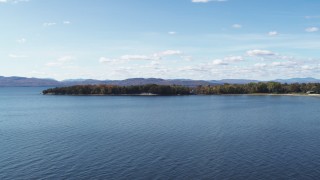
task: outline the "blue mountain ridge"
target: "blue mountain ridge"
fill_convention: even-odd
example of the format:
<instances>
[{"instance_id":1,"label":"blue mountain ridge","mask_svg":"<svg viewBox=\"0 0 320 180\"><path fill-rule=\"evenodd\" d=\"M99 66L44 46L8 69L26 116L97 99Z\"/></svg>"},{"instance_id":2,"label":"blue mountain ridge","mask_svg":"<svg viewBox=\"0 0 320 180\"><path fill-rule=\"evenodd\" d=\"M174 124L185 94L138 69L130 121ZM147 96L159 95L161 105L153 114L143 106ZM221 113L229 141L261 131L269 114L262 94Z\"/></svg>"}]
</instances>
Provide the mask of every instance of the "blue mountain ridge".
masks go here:
<instances>
[{"instance_id":1,"label":"blue mountain ridge","mask_svg":"<svg viewBox=\"0 0 320 180\"><path fill-rule=\"evenodd\" d=\"M36 78L20 77L16 76L8 77L0 76L0 87L39 87L43 86L50 87L56 86L58 87L63 86L82 85L86 85L90 84L93 85L98 84L117 85L121 86L138 85L150 84L167 85L179 85L192 87L210 85L216 85L228 83L229 84L242 84L262 82L258 80L242 79L233 79L211 80L202 80L180 79L172 79L150 78L133 78L122 80L106 80L84 79L70 79L59 81L49 78L41 79L43 78ZM271 80L271 81L290 84L293 83L320 83L320 79L316 79L311 77L301 78L281 79Z\"/></svg>"}]
</instances>

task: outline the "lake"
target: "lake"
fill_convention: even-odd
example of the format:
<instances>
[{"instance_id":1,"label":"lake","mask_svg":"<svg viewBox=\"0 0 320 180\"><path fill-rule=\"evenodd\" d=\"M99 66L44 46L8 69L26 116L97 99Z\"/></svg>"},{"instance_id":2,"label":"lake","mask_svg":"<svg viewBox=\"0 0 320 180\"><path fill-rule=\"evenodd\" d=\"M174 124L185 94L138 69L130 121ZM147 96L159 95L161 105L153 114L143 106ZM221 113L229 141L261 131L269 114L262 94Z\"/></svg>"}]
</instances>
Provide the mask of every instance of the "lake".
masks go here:
<instances>
[{"instance_id":1,"label":"lake","mask_svg":"<svg viewBox=\"0 0 320 180\"><path fill-rule=\"evenodd\" d=\"M259 96L176 96L168 97L146 96L45 96L40 94L44 88L29 88L0 88L0 179L158 179L315 179L319 179L320 172L320 97Z\"/></svg>"}]
</instances>

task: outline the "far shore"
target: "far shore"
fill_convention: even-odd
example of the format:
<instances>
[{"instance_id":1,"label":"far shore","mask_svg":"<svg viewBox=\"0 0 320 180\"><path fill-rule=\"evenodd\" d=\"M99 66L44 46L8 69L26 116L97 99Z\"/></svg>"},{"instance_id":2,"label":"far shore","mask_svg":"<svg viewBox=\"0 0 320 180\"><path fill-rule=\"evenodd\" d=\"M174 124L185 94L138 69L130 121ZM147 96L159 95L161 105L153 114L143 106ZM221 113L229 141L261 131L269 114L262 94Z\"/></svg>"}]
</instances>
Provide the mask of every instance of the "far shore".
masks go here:
<instances>
[{"instance_id":1,"label":"far shore","mask_svg":"<svg viewBox=\"0 0 320 180\"><path fill-rule=\"evenodd\" d=\"M301 96L316 97L320 97L320 94L307 94L303 93L287 94L279 94L261 93L254 93L250 94L212 94L208 95L202 94L191 94L191 95L210 96ZM150 93L132 94L59 94L49 93L44 95L49 95L56 96L54 95L61 96L182 96L180 95L162 95ZM184 95L187 96L191 96L189 95Z\"/></svg>"},{"instance_id":2,"label":"far shore","mask_svg":"<svg viewBox=\"0 0 320 180\"><path fill-rule=\"evenodd\" d=\"M49 93L45 94L41 93L44 95L55 96L181 96L179 95L162 95L150 93L133 94L59 94Z\"/></svg>"},{"instance_id":3,"label":"far shore","mask_svg":"<svg viewBox=\"0 0 320 180\"><path fill-rule=\"evenodd\" d=\"M242 95L257 96L307 96L320 97L320 94L309 94L301 93L285 94L278 94L262 93L255 93L251 94L239 94Z\"/></svg>"}]
</instances>

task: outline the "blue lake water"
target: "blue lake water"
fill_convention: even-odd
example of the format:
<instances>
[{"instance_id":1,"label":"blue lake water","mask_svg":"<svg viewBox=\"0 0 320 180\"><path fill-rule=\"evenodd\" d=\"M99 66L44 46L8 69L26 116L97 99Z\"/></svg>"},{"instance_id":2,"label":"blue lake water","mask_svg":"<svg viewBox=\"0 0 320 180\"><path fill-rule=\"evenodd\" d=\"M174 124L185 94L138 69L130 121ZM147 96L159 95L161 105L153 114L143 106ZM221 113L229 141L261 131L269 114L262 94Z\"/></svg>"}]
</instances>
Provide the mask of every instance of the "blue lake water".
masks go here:
<instances>
[{"instance_id":1,"label":"blue lake water","mask_svg":"<svg viewBox=\"0 0 320 180\"><path fill-rule=\"evenodd\" d=\"M185 96L163 97L97 96L44 96L39 93L46 88L0 88L0 179L157 179L294 179L320 179L320 98L314 97L255 96Z\"/></svg>"}]
</instances>

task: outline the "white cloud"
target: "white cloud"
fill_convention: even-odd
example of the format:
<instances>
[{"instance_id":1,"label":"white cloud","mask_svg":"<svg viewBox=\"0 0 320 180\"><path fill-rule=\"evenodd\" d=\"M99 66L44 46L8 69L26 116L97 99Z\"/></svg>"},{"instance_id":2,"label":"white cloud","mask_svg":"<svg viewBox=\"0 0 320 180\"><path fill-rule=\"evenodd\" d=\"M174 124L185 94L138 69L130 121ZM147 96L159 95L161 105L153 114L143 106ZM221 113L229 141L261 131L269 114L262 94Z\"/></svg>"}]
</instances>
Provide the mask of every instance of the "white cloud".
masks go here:
<instances>
[{"instance_id":1,"label":"white cloud","mask_svg":"<svg viewBox=\"0 0 320 180\"><path fill-rule=\"evenodd\" d=\"M182 67L178 69L180 72L186 72L190 71L201 72L205 72L209 70L208 66L204 67L203 65L198 66L200 65L196 66L188 66Z\"/></svg>"},{"instance_id":2,"label":"white cloud","mask_svg":"<svg viewBox=\"0 0 320 180\"><path fill-rule=\"evenodd\" d=\"M39 76L46 75L47 75L47 73L33 70L33 71L30 72L30 74L37 75L41 75Z\"/></svg>"},{"instance_id":3,"label":"white cloud","mask_svg":"<svg viewBox=\"0 0 320 180\"><path fill-rule=\"evenodd\" d=\"M320 18L320 16L305 16L306 19L316 19Z\"/></svg>"},{"instance_id":4,"label":"white cloud","mask_svg":"<svg viewBox=\"0 0 320 180\"><path fill-rule=\"evenodd\" d=\"M27 56L25 55L11 54L9 54L9 57L15 59L27 58Z\"/></svg>"},{"instance_id":5,"label":"white cloud","mask_svg":"<svg viewBox=\"0 0 320 180\"><path fill-rule=\"evenodd\" d=\"M277 55L271 51L267 50L261 50L255 49L257 50L251 50L247 51L247 55L250 56L272 56Z\"/></svg>"},{"instance_id":6,"label":"white cloud","mask_svg":"<svg viewBox=\"0 0 320 180\"><path fill-rule=\"evenodd\" d=\"M194 68L200 70L201 68L201 71L208 71L213 68L217 66L225 66L235 62L240 62L244 60L242 56L230 56L226 57L222 59L215 59L212 61L208 63L199 65L199 67Z\"/></svg>"},{"instance_id":7,"label":"white cloud","mask_svg":"<svg viewBox=\"0 0 320 180\"><path fill-rule=\"evenodd\" d=\"M199 77L210 78L215 77L215 79L236 78L242 78L246 79L254 77L254 79L267 80L276 79L280 77L296 77L300 74L301 77L306 76L304 77L316 75L318 70L320 66L313 64L304 64L301 62L291 61L285 61L273 62L269 64L263 63L257 63L252 65L240 66L232 66L232 64L227 62L223 59L216 59L210 63L204 64L198 64L190 66L185 66L178 69L180 72L186 76L193 77ZM273 57L278 58L278 55ZM301 76L301 72L303 75Z\"/></svg>"},{"instance_id":8,"label":"white cloud","mask_svg":"<svg viewBox=\"0 0 320 180\"><path fill-rule=\"evenodd\" d=\"M62 67L66 65L70 65L72 61L76 59L74 56L63 56L59 58L56 61L50 62L47 63L46 66L53 67Z\"/></svg>"},{"instance_id":9,"label":"white cloud","mask_svg":"<svg viewBox=\"0 0 320 180\"><path fill-rule=\"evenodd\" d=\"M67 25L72 23L69 21L65 21L64 20L63 24Z\"/></svg>"},{"instance_id":10,"label":"white cloud","mask_svg":"<svg viewBox=\"0 0 320 180\"><path fill-rule=\"evenodd\" d=\"M276 36L280 34L276 31L271 31L267 34L270 36Z\"/></svg>"},{"instance_id":11,"label":"white cloud","mask_svg":"<svg viewBox=\"0 0 320 180\"><path fill-rule=\"evenodd\" d=\"M226 61L231 62L239 62L244 60L242 56L229 56L223 59Z\"/></svg>"},{"instance_id":12,"label":"white cloud","mask_svg":"<svg viewBox=\"0 0 320 180\"><path fill-rule=\"evenodd\" d=\"M152 65L150 66L156 66L160 65L160 62L156 61L152 61L150 64Z\"/></svg>"},{"instance_id":13,"label":"white cloud","mask_svg":"<svg viewBox=\"0 0 320 180\"><path fill-rule=\"evenodd\" d=\"M58 24L54 22L47 22L42 24L44 25L43 26L47 27L50 26L54 26Z\"/></svg>"},{"instance_id":14,"label":"white cloud","mask_svg":"<svg viewBox=\"0 0 320 180\"><path fill-rule=\"evenodd\" d=\"M29 2L29 0L0 0L0 3L11 3L16 4L20 2Z\"/></svg>"},{"instance_id":15,"label":"white cloud","mask_svg":"<svg viewBox=\"0 0 320 180\"><path fill-rule=\"evenodd\" d=\"M216 59L212 61L212 65L228 65L228 63L220 59Z\"/></svg>"},{"instance_id":16,"label":"white cloud","mask_svg":"<svg viewBox=\"0 0 320 180\"><path fill-rule=\"evenodd\" d=\"M27 39L23 38L19 39L16 41L21 44L22 44L26 43Z\"/></svg>"},{"instance_id":17,"label":"white cloud","mask_svg":"<svg viewBox=\"0 0 320 180\"><path fill-rule=\"evenodd\" d=\"M129 60L127 61L136 60L149 60L153 59L148 56L144 55L124 55L119 58L122 60Z\"/></svg>"},{"instance_id":18,"label":"white cloud","mask_svg":"<svg viewBox=\"0 0 320 180\"><path fill-rule=\"evenodd\" d=\"M164 51L154 54L155 57L160 57L169 56L180 55L183 53L181 51L177 50L168 50Z\"/></svg>"},{"instance_id":19,"label":"white cloud","mask_svg":"<svg viewBox=\"0 0 320 180\"><path fill-rule=\"evenodd\" d=\"M193 59L193 57L192 56L184 55L180 57L182 58L182 59L186 61L192 61Z\"/></svg>"},{"instance_id":20,"label":"white cloud","mask_svg":"<svg viewBox=\"0 0 320 180\"><path fill-rule=\"evenodd\" d=\"M229 0L192 0L193 3L202 3L215 2L225 2Z\"/></svg>"},{"instance_id":21,"label":"white cloud","mask_svg":"<svg viewBox=\"0 0 320 180\"><path fill-rule=\"evenodd\" d=\"M99 60L100 63L108 63L115 62L113 61L115 60L104 57L100 57Z\"/></svg>"},{"instance_id":22,"label":"white cloud","mask_svg":"<svg viewBox=\"0 0 320 180\"><path fill-rule=\"evenodd\" d=\"M210 2L210 0L192 0L193 3L205 3Z\"/></svg>"},{"instance_id":23,"label":"white cloud","mask_svg":"<svg viewBox=\"0 0 320 180\"><path fill-rule=\"evenodd\" d=\"M46 65L46 66L51 67L61 66L61 63L53 62L48 62Z\"/></svg>"},{"instance_id":24,"label":"white cloud","mask_svg":"<svg viewBox=\"0 0 320 180\"><path fill-rule=\"evenodd\" d=\"M63 63L72 61L76 58L72 56L64 56L57 59L58 62L63 62Z\"/></svg>"},{"instance_id":25,"label":"white cloud","mask_svg":"<svg viewBox=\"0 0 320 180\"><path fill-rule=\"evenodd\" d=\"M167 33L170 35L176 35L178 33L174 31L171 31Z\"/></svg>"},{"instance_id":26,"label":"white cloud","mask_svg":"<svg viewBox=\"0 0 320 180\"><path fill-rule=\"evenodd\" d=\"M285 64L281 62L274 62L270 65L275 66L284 66Z\"/></svg>"},{"instance_id":27,"label":"white cloud","mask_svg":"<svg viewBox=\"0 0 320 180\"><path fill-rule=\"evenodd\" d=\"M285 62L274 62L270 65L276 67L281 67L279 66L284 67L292 67L296 65L297 63L293 61L289 61Z\"/></svg>"},{"instance_id":28,"label":"white cloud","mask_svg":"<svg viewBox=\"0 0 320 180\"><path fill-rule=\"evenodd\" d=\"M162 59L164 57L170 56L181 55L182 53L181 51L175 50L168 50L156 53L155 53L152 55L123 55L118 58L112 59L104 57L101 57L99 60L100 63L114 62L119 61L117 62L126 61L150 61L148 60L154 61Z\"/></svg>"},{"instance_id":29,"label":"white cloud","mask_svg":"<svg viewBox=\"0 0 320 180\"><path fill-rule=\"evenodd\" d=\"M319 31L319 28L317 27L308 27L310 28L306 28L305 31L308 32L315 32Z\"/></svg>"},{"instance_id":30,"label":"white cloud","mask_svg":"<svg viewBox=\"0 0 320 180\"><path fill-rule=\"evenodd\" d=\"M241 24L233 24L232 27L236 29L239 29L243 27Z\"/></svg>"},{"instance_id":31,"label":"white cloud","mask_svg":"<svg viewBox=\"0 0 320 180\"><path fill-rule=\"evenodd\" d=\"M263 68L267 66L267 64L263 63L258 63L254 64L254 67L261 68Z\"/></svg>"},{"instance_id":32,"label":"white cloud","mask_svg":"<svg viewBox=\"0 0 320 180\"><path fill-rule=\"evenodd\" d=\"M304 65L300 67L304 70L314 70L318 68L316 67L312 67L309 65Z\"/></svg>"}]
</instances>

